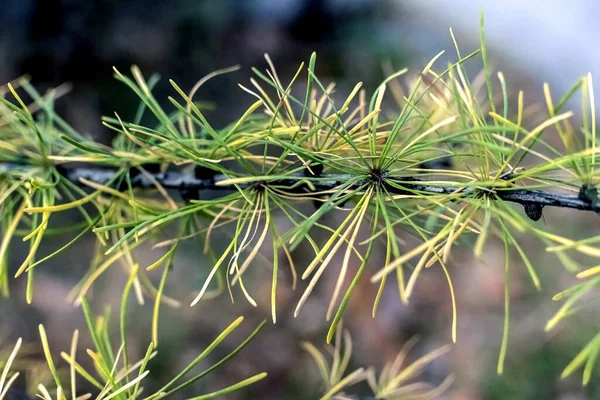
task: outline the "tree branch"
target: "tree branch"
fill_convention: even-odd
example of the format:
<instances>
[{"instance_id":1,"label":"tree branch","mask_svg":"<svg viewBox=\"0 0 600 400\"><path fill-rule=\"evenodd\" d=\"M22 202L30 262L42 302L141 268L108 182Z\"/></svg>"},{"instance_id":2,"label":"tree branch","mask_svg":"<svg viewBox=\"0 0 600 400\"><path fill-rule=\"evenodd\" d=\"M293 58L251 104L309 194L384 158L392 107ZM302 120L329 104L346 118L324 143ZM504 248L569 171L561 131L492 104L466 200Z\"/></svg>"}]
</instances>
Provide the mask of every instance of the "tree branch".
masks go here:
<instances>
[{"instance_id":1,"label":"tree branch","mask_svg":"<svg viewBox=\"0 0 600 400\"><path fill-rule=\"evenodd\" d=\"M485 192L494 193L498 199L523 205L528 216L535 220L541 218L541 211L544 206L563 207L600 213L600 201L597 201L597 195L594 191L595 199L588 196L582 196L583 190L577 195L567 195L538 190L506 187L484 190L471 187L460 190L461 195L465 197L473 197ZM154 188L154 180L161 184L166 189L189 192L207 190L236 190L233 184L219 184L232 178L223 174L196 174L179 171L169 171L165 172L147 171L153 179L140 172L131 176L131 183L134 188ZM310 193L309 179L315 191L325 191L333 189L356 176L348 174L324 174L310 178L299 173L295 178L262 181L272 186L286 187L290 191L297 193ZM409 194L420 193L437 195L442 194L451 194L457 191L457 187L433 185L414 177L387 177L388 181L393 180L397 185L385 184L388 191L395 194ZM117 170L113 168L107 168L67 165L61 165L56 168L66 179L77 184L81 184L81 178L103 185L109 182L114 176ZM12 171L26 171L35 168L26 164L0 162L0 174ZM261 182L244 182L236 185L241 188L246 188L256 185ZM348 189L357 188L373 180L361 180Z\"/></svg>"}]
</instances>

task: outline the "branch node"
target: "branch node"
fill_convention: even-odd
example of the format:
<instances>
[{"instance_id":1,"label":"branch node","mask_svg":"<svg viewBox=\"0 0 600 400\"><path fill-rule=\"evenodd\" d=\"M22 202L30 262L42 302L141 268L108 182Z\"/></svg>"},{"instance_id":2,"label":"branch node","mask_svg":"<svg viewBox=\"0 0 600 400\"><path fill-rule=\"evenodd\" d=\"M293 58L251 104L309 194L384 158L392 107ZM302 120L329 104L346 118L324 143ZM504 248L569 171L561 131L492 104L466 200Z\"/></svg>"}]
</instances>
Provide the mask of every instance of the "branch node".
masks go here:
<instances>
[{"instance_id":1,"label":"branch node","mask_svg":"<svg viewBox=\"0 0 600 400\"><path fill-rule=\"evenodd\" d=\"M536 221L537 221L542 217L543 213L543 206L537 203L527 202L526 201L523 205L525 213L531 220Z\"/></svg>"},{"instance_id":2,"label":"branch node","mask_svg":"<svg viewBox=\"0 0 600 400\"><path fill-rule=\"evenodd\" d=\"M598 189L591 184L583 184L580 188L578 194L578 198L583 201L594 206L598 203Z\"/></svg>"},{"instance_id":3,"label":"branch node","mask_svg":"<svg viewBox=\"0 0 600 400\"><path fill-rule=\"evenodd\" d=\"M383 186L383 185L388 174L387 171L385 171L379 168L373 168L370 172L370 179L372 184L376 186Z\"/></svg>"},{"instance_id":4,"label":"branch node","mask_svg":"<svg viewBox=\"0 0 600 400\"><path fill-rule=\"evenodd\" d=\"M207 180L211 180L217 175L218 171L209 168L201 165L196 165L194 169L194 175L196 179Z\"/></svg>"},{"instance_id":5,"label":"branch node","mask_svg":"<svg viewBox=\"0 0 600 400\"><path fill-rule=\"evenodd\" d=\"M308 177L317 177L321 176L324 170L324 168L323 164L317 163L313 163L311 162L304 170L304 175Z\"/></svg>"}]
</instances>

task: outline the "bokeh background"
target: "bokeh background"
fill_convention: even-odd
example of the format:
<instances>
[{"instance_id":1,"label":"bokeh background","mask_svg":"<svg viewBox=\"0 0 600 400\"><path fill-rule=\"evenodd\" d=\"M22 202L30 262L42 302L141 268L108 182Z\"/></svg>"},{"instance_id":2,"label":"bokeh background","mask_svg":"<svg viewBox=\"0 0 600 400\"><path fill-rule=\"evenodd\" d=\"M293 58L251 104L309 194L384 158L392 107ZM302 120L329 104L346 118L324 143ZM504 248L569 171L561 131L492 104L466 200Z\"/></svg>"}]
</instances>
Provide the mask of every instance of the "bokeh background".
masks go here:
<instances>
[{"instance_id":1,"label":"bokeh background","mask_svg":"<svg viewBox=\"0 0 600 400\"><path fill-rule=\"evenodd\" d=\"M123 72L136 63L146 75L158 72L164 79L156 86L156 97L166 105L172 90L166 78L174 79L185 91L208 72L236 64L243 66L240 71L213 79L194 98L213 103L216 109L208 114L212 123L221 127L248 107L253 100L236 86L251 77L250 67L266 68L263 53L269 53L284 82L314 50L318 55L317 73L323 81L337 81L340 92L361 80L370 91L383 79L382 63L419 68L442 49L452 49L448 28L452 25L465 52L478 46L479 9L485 9L488 44L494 66L504 71L511 88L525 89L527 100L542 99L542 82L549 81L556 93L564 93L580 75L600 70L599 27L595 20L600 7L594 0L522 0L488 1L454 0L402 1L348 0L157 0L153 1L133 0L4 0L0 2L0 83L28 74L40 91L68 82L71 91L56 103L58 111L77 129L107 144L112 136L100 123L100 117L118 112L125 120L133 117L137 104L131 92L111 77L113 65ZM589 310L551 334L543 332L545 322L559 306L550 297L575 282L539 244L520 238L539 271L544 286L541 294L533 290L516 257L512 286L513 310L509 352L503 377L495 373L503 322L504 262L502 244L491 241L482 260L474 260L469 248L456 252L452 271L459 302L459 339L451 352L428 367L423 378L437 384L450 372L457 377L444 399L600 399L600 382L595 378L587 388L580 388L579 378L559 380L561 370L598 329L598 310ZM269 325L234 362L177 397L183 398L214 390L263 370L270 377L228 399L315 399L321 389L315 365L299 345L303 339L322 347L327 326L324 316L336 273L331 270L297 319L291 314L299 293L292 293L289 273L280 285L279 324ZM412 356L417 356L450 342L451 305L445 278L432 270L425 275L408 306L402 306L392 287L387 290L375 321L369 316L376 288L365 282L351 304L344 322L355 340L353 365L383 367L414 334L422 337ZM85 240L38 270L34 305L24 305L24 281L14 281L11 300L0 299L0 340L7 347L19 336L36 341L38 324L44 322L54 349L67 350L72 330L84 326L81 312L65 301L69 291L87 269L94 242ZM152 366L154 385L158 385L195 356L238 315L247 316L246 333L268 316L269 270L265 267L253 283L260 305L254 309L241 300L231 305L227 296L201 303L195 308L162 309L160 353ZM171 296L183 299L200 285L209 266L197 244L188 244L179 253L166 290ZM598 231L598 219L562 210L545 210L547 224L561 224L565 234ZM141 357L148 343L151 307L131 304L131 351ZM114 267L94 291L94 304L118 304L126 277ZM56 248L66 241L60 238L43 241L42 255ZM138 255L141 266L154 262L157 253L143 251ZM35 376L25 377L18 384L27 389L35 385ZM21 248L14 246L12 267L22 258ZM237 345L234 340L228 342L221 354ZM334 226L338 217L330 215L326 222ZM39 350L32 349L31 361L39 357Z\"/></svg>"}]
</instances>

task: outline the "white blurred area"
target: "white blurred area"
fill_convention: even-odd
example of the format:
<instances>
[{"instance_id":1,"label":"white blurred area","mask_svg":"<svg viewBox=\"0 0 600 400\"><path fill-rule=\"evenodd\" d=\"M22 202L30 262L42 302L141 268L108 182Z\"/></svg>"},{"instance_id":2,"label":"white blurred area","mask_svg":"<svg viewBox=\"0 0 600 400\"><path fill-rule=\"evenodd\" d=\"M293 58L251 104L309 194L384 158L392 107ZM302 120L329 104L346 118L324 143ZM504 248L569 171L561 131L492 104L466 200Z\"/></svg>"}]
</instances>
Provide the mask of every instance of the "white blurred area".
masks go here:
<instances>
[{"instance_id":1,"label":"white blurred area","mask_svg":"<svg viewBox=\"0 0 600 400\"><path fill-rule=\"evenodd\" d=\"M479 35L479 11L484 10L486 39L491 57L501 68L523 73L530 79L532 88L541 88L542 82L548 82L557 95L563 95L575 81L589 72L594 76L596 92L600 81L600 25L597 20L600 15L600 1L593 0L415 0L405 0L397 4L409 15L411 35L419 42L419 29L427 31L434 37L448 36L448 26L452 28L462 44L476 45ZM435 39L425 45L427 53L435 52L429 46L439 46Z\"/></svg>"}]
</instances>

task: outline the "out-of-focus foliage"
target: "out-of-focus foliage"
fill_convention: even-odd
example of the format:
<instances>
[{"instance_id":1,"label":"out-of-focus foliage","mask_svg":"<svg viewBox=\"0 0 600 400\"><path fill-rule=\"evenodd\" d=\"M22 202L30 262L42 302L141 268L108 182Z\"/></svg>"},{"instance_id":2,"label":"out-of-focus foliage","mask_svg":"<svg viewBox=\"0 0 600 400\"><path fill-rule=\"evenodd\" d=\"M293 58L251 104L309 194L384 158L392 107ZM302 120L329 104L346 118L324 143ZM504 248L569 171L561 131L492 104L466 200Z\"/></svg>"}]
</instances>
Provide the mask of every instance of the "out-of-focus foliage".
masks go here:
<instances>
[{"instance_id":1,"label":"out-of-focus foliage","mask_svg":"<svg viewBox=\"0 0 600 400\"><path fill-rule=\"evenodd\" d=\"M264 325L264 322L234 350L209 367L204 367L203 371L191 377L186 377L191 371L201 365L214 349L243 322L243 317L239 317L226 328L202 353L198 355L181 371L154 393L149 394L147 388L144 392L143 379L150 374L151 361L157 354L157 343L151 341L143 358L139 360L132 360L128 354L127 337L127 301L134 279L130 279L124 290L120 319L120 342L116 354L109 334L109 313L95 317L84 299L82 306L86 319L88 330L95 347L86 351L94 366L93 370L83 368L78 352L79 330L73 333L69 352L60 352L61 357L69 366L68 377L65 371L58 371L49 346L45 328L40 323L39 332L42 346L46 361L46 369L53 380L52 386L40 382L40 377L35 377L38 382L37 396L46 400L88 399L93 397L92 393L86 393L77 382L82 380L98 393L94 398L98 400L119 399L155 399L166 398L184 389L200 379L204 378L227 362L246 346ZM4 361L0 375L0 400L12 399L11 386L21 373L10 371L14 367L27 371L36 371L31 365L20 365L16 363L23 343L20 337ZM217 391L192 398L197 400L215 398L242 388L264 378L267 373L259 373L235 384Z\"/></svg>"},{"instance_id":2,"label":"out-of-focus foliage","mask_svg":"<svg viewBox=\"0 0 600 400\"><path fill-rule=\"evenodd\" d=\"M412 399L437 399L449 387L453 380L451 375L437 387L425 382L415 381L427 364L449 351L451 347L445 346L435 350L405 366L409 352L416 342L416 338L411 339L398 354L393 361L385 365L381 373L377 374L373 367L365 368L358 368L351 372L347 371L351 361L352 351L352 340L348 331L343 330L341 323L337 328L334 346L328 345L325 354L317 349L313 344L306 342L302 344L303 348L310 353L318 368L324 388L324 393L320 399L345 400L355 398L345 393L350 387L367 380L374 399L389 400ZM328 355L331 359L331 363L327 361Z\"/></svg>"}]
</instances>

